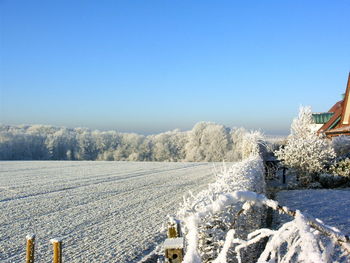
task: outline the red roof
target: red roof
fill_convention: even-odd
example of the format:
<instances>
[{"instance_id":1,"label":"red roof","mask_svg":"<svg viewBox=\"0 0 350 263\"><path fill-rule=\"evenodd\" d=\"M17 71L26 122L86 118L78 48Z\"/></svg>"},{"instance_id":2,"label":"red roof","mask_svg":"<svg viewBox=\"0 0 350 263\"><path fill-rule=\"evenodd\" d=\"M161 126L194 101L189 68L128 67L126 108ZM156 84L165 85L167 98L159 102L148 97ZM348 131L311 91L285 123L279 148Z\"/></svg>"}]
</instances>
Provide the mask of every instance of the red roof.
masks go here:
<instances>
[{"instance_id":1,"label":"red roof","mask_svg":"<svg viewBox=\"0 0 350 263\"><path fill-rule=\"evenodd\" d=\"M340 108L342 108L342 106L343 100L339 101L331 107L331 109L327 112L331 112L334 113L336 111Z\"/></svg>"},{"instance_id":2,"label":"red roof","mask_svg":"<svg viewBox=\"0 0 350 263\"><path fill-rule=\"evenodd\" d=\"M343 124L345 115L346 107L347 104L350 103L349 99L350 87L350 72L349 74L345 96L344 100L339 101L331 107L331 108L328 112L334 113L334 114L331 119L320 128L318 132L323 132L328 136L349 135L350 133L350 124Z\"/></svg>"}]
</instances>

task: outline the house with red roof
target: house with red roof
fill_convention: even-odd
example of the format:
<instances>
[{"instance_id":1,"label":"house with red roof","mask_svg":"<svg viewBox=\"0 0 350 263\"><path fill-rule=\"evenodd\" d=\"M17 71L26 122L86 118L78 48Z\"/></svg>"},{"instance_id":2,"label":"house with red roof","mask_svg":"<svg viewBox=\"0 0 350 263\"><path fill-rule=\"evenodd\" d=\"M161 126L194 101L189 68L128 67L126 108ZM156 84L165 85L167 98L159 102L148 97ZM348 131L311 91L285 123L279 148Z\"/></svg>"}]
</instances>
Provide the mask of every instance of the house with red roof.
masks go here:
<instances>
[{"instance_id":1,"label":"house with red roof","mask_svg":"<svg viewBox=\"0 0 350 263\"><path fill-rule=\"evenodd\" d=\"M347 85L343 100L339 101L331 107L331 108L328 112L320 113L314 113L313 116L315 123L319 126L318 133L324 133L327 137L331 137L343 135L350 135L350 97L349 99L350 93L350 72L349 74Z\"/></svg>"}]
</instances>

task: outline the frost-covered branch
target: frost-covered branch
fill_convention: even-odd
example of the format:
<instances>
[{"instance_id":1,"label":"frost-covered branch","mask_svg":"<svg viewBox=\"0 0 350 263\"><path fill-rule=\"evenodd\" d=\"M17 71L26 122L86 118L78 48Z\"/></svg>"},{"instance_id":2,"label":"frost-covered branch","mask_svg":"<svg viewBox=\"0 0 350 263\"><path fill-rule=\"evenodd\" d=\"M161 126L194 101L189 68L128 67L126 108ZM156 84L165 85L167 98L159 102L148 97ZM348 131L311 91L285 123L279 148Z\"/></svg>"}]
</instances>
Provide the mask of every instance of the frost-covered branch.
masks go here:
<instances>
[{"instance_id":1,"label":"frost-covered branch","mask_svg":"<svg viewBox=\"0 0 350 263\"><path fill-rule=\"evenodd\" d=\"M338 229L326 225L320 220L312 217L308 215L303 215L304 219L308 225L322 233L322 234L331 238L346 250L349 255L350 255L350 236L342 234ZM287 214L291 216L296 217L298 210L295 211L288 208L287 207L278 205L276 210L280 212L281 213Z\"/></svg>"},{"instance_id":2,"label":"frost-covered branch","mask_svg":"<svg viewBox=\"0 0 350 263\"><path fill-rule=\"evenodd\" d=\"M187 219L188 235L186 236L188 244L188 250L185 256L184 262L201 262L198 250L198 223L200 219L212 214L217 213L230 205L237 203L243 203L242 210L239 211L238 216L242 215L242 211L247 212L254 206L267 206L279 212L292 216L293 220L284 224L277 230L273 230L264 228L256 230L247 235L247 240L235 237L235 229L228 230L220 252L213 262L218 263L225 263L231 247L234 247L234 251L238 262L242 261L242 251L250 246L267 238L269 238L264 250L260 255L258 262L282 262L310 262L308 263L330 262L335 252L335 247L337 243L346 255L350 255L350 240L349 236L345 235L335 228L325 225L323 222L308 215L304 215L298 210L294 211L284 206L280 206L276 201L266 198L263 194L259 194L249 191L236 191L220 195L213 203L201 208L196 214ZM324 237L329 237L326 241Z\"/></svg>"}]
</instances>

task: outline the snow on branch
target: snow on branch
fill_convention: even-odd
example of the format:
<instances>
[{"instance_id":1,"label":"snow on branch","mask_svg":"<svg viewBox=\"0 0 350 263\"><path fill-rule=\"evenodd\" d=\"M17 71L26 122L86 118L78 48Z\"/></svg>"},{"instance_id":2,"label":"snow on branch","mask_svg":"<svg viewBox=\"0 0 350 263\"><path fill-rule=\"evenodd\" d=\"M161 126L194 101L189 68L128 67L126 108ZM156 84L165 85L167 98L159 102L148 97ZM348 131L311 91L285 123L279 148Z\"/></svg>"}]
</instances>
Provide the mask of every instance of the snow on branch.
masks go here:
<instances>
[{"instance_id":1,"label":"snow on branch","mask_svg":"<svg viewBox=\"0 0 350 263\"><path fill-rule=\"evenodd\" d=\"M257 195L254 201L254 193L244 193L243 198L248 202L260 205L263 204L281 213L294 217L294 220L285 224L279 229L275 231L268 229L260 229L249 234L247 240L233 239L232 244L238 244L235 249L238 262L241 262L240 254L240 250L266 237L270 238L263 252L260 256L258 262L316 262L331 262L335 250L335 245L338 244L344 253L342 256L349 257L350 253L350 237L341 233L338 229L326 225L320 220L308 215L304 215L298 210L291 210L287 207L278 205L276 201L270 200L261 195ZM325 237L329 237L329 241L325 244ZM282 246L285 242L288 248Z\"/></svg>"},{"instance_id":2,"label":"snow on branch","mask_svg":"<svg viewBox=\"0 0 350 263\"><path fill-rule=\"evenodd\" d=\"M293 217L293 220L284 224L277 230L273 230L264 228L256 230L250 233L245 240L235 237L235 229L231 229L227 232L225 241L219 254L213 262L218 263L226 263L228 253L233 246L236 256L237 262L242 262L241 251L249 246L258 242L266 238L269 238L264 250L260 255L258 262L306 262L311 263L328 262L332 262L332 258L336 252L335 246L339 245L344 254L340 257L348 257L350 254L350 240L349 236L343 234L335 228L330 227L326 225L321 221L310 216L304 215L299 210L293 211L286 207L279 205L276 201L268 199L264 195L249 191L233 191L235 192L220 195L213 203L201 208L197 213L186 220L190 230L187 237L188 249L183 262L201 262L197 249L198 245L198 221L207 215L215 213L233 203L243 202L242 210L247 211L253 206L267 206L281 213L287 214ZM240 211L238 216L243 213ZM188 223L192 224L189 227Z\"/></svg>"}]
</instances>

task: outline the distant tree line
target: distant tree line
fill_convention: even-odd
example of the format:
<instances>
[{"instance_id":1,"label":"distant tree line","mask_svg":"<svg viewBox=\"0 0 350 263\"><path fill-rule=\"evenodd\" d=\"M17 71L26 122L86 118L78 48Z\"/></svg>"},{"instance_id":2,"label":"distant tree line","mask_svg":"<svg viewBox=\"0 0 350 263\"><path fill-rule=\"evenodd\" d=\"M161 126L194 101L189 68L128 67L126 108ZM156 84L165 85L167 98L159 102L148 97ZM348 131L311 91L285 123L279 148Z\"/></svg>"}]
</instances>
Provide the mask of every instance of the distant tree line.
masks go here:
<instances>
[{"instance_id":1,"label":"distant tree line","mask_svg":"<svg viewBox=\"0 0 350 263\"><path fill-rule=\"evenodd\" d=\"M122 133L115 131L94 131L84 128L66 128L43 125L19 126L0 125L0 160L77 160L140 161L167 161L171 162L184 161L196 162L205 161L236 161L242 159L254 150L255 144L251 142L252 134L257 138L256 132L249 132L242 128L228 128L222 125L208 122L200 122L195 125L192 130L184 132L176 130L154 135L145 136L133 133Z\"/></svg>"}]
</instances>

